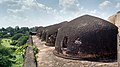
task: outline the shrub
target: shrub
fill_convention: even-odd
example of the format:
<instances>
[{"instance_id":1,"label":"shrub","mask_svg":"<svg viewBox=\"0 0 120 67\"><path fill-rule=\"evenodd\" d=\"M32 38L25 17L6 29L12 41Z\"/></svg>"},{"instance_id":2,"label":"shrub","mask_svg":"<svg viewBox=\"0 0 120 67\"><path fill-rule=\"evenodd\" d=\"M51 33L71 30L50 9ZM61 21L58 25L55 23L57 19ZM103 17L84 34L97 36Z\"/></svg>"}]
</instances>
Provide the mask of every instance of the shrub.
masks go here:
<instances>
[{"instance_id":1,"label":"shrub","mask_svg":"<svg viewBox=\"0 0 120 67\"><path fill-rule=\"evenodd\" d=\"M23 45L27 42L28 39L28 36L23 36L19 38L18 41L17 45L20 45L18 46Z\"/></svg>"},{"instance_id":2,"label":"shrub","mask_svg":"<svg viewBox=\"0 0 120 67\"><path fill-rule=\"evenodd\" d=\"M17 41L15 40L11 40L13 41L9 44L12 45L16 45L17 43Z\"/></svg>"},{"instance_id":3,"label":"shrub","mask_svg":"<svg viewBox=\"0 0 120 67\"><path fill-rule=\"evenodd\" d=\"M24 44L23 46L18 46L20 47L16 49L15 53L18 54L23 54L24 56L25 52L26 48L27 48L28 44Z\"/></svg>"},{"instance_id":4,"label":"shrub","mask_svg":"<svg viewBox=\"0 0 120 67\"><path fill-rule=\"evenodd\" d=\"M38 48L37 47L33 45L33 49L35 56L38 52Z\"/></svg>"},{"instance_id":5,"label":"shrub","mask_svg":"<svg viewBox=\"0 0 120 67\"><path fill-rule=\"evenodd\" d=\"M13 56L12 55L13 51L9 48L3 47L5 46L0 45L0 66L3 67L11 67L11 66L14 61L12 59L15 57Z\"/></svg>"}]
</instances>

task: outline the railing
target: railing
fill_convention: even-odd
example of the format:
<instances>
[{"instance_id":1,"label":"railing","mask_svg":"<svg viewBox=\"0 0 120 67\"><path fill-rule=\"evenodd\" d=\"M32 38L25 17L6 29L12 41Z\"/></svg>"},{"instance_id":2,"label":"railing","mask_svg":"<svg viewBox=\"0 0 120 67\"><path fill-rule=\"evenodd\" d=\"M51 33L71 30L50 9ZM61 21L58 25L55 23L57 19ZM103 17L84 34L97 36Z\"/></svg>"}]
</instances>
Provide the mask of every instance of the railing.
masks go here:
<instances>
[{"instance_id":1,"label":"railing","mask_svg":"<svg viewBox=\"0 0 120 67\"><path fill-rule=\"evenodd\" d=\"M25 54L23 67L38 67L36 65L34 52L33 51L33 47L32 49L33 43L32 36L30 34L29 38L28 43L29 44L26 50L26 53Z\"/></svg>"}]
</instances>

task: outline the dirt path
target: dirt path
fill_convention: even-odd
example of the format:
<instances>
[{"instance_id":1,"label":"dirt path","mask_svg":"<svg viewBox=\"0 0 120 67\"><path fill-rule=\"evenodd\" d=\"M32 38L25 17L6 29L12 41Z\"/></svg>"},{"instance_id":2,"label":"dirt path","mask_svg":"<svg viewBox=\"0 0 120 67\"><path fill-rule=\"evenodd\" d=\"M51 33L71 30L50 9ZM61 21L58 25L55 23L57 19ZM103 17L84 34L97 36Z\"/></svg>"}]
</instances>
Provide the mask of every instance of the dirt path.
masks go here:
<instances>
[{"instance_id":1,"label":"dirt path","mask_svg":"<svg viewBox=\"0 0 120 67\"><path fill-rule=\"evenodd\" d=\"M117 62L109 63L95 62L85 61L75 60L71 60L58 57L54 55L52 51L54 50L54 47L45 46L45 42L41 42L41 40L40 40L35 36L33 36L33 40L34 44L38 47L39 51L38 55L37 53L38 58L37 59L38 63L38 67L118 67Z\"/></svg>"}]
</instances>

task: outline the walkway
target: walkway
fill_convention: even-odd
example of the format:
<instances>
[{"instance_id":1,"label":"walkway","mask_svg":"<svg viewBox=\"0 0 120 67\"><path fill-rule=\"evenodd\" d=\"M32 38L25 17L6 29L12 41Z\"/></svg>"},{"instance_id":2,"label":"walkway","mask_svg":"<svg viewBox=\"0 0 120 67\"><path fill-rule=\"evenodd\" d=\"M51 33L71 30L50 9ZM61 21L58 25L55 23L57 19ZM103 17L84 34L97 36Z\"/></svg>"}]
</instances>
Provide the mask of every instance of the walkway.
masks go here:
<instances>
[{"instance_id":1,"label":"walkway","mask_svg":"<svg viewBox=\"0 0 120 67\"><path fill-rule=\"evenodd\" d=\"M85 61L75 60L71 60L58 57L54 55L53 55L52 51L54 50L54 47L45 46L45 42L41 42L41 40L40 40L35 36L33 36L33 41L35 46L36 45L38 47L39 51L38 55L37 53L38 58L37 59L38 63L38 67L118 67L117 62L109 63L95 62Z\"/></svg>"}]
</instances>

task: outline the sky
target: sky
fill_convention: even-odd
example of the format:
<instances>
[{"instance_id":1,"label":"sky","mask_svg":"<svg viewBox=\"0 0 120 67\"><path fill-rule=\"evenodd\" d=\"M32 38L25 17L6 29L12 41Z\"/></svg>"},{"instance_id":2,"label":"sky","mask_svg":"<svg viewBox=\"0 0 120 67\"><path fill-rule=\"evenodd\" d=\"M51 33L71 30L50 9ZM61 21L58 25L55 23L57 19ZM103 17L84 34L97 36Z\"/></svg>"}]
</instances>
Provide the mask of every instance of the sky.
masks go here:
<instances>
[{"instance_id":1,"label":"sky","mask_svg":"<svg viewBox=\"0 0 120 67\"><path fill-rule=\"evenodd\" d=\"M114 14L119 11L120 7L120 0L0 0L0 27L6 27L11 26L13 27L18 26L22 27L25 26L29 27L40 26L46 26L58 23L65 21L69 21L80 16L87 14L94 16L99 17L103 19L107 20L108 17Z\"/></svg>"}]
</instances>

